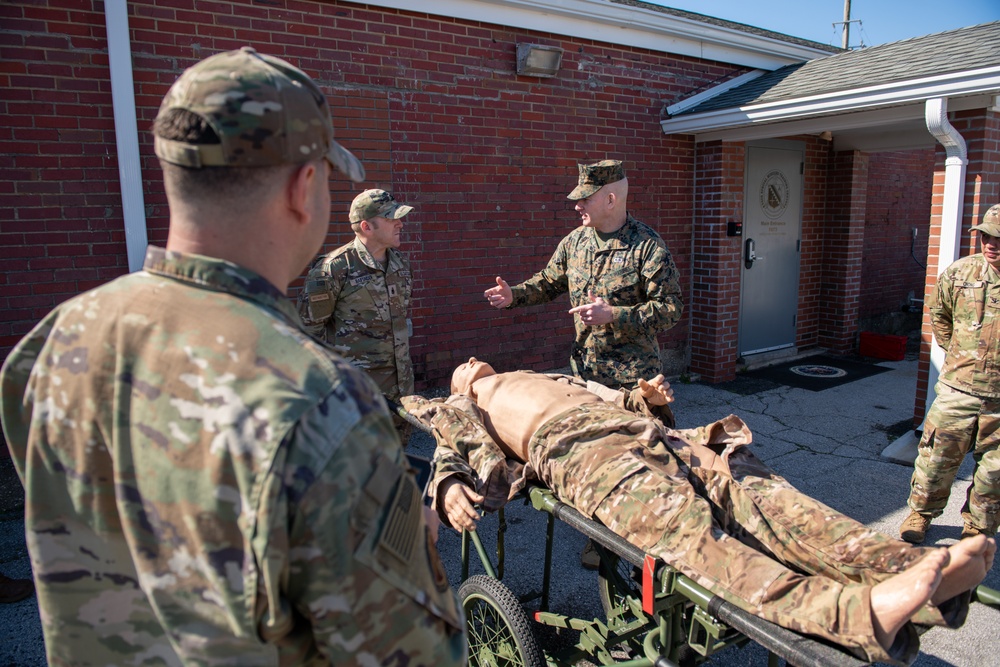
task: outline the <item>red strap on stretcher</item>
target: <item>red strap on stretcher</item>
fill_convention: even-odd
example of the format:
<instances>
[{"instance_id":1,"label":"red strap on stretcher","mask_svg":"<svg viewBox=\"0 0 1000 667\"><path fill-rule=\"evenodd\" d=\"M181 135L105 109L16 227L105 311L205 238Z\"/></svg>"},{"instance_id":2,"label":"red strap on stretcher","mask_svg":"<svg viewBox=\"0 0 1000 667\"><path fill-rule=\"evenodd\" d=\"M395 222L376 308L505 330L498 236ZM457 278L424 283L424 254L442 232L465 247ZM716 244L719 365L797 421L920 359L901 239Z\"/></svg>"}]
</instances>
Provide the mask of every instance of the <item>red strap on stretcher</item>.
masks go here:
<instances>
[{"instance_id":1,"label":"red strap on stretcher","mask_svg":"<svg viewBox=\"0 0 1000 667\"><path fill-rule=\"evenodd\" d=\"M642 582L642 607L644 612L649 615L653 615L655 594L655 583L654 576L657 559L647 553L644 558Z\"/></svg>"}]
</instances>

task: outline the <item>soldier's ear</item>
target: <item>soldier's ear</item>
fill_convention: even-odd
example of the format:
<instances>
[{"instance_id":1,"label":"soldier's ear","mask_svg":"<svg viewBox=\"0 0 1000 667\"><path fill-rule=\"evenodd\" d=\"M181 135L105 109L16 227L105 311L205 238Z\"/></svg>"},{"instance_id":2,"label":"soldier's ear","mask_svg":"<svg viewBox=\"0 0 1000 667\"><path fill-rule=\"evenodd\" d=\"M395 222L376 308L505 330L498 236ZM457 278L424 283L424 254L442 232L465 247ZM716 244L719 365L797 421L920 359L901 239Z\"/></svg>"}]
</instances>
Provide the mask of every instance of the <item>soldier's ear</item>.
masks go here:
<instances>
[{"instance_id":1,"label":"soldier's ear","mask_svg":"<svg viewBox=\"0 0 1000 667\"><path fill-rule=\"evenodd\" d=\"M289 209L296 218L304 222L308 220L310 215L310 206L312 199L312 193L316 186L315 182L321 178L321 173L314 162L309 162L292 169L289 173L286 188L287 205Z\"/></svg>"}]
</instances>

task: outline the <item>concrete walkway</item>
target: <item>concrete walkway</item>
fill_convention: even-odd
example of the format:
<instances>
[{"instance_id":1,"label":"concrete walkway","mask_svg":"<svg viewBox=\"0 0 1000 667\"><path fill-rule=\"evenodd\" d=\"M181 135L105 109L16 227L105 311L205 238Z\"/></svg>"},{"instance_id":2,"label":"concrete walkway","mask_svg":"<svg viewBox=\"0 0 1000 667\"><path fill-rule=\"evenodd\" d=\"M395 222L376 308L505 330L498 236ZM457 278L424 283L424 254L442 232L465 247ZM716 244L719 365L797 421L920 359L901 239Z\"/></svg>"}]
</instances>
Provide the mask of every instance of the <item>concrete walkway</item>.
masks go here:
<instances>
[{"instance_id":1,"label":"concrete walkway","mask_svg":"<svg viewBox=\"0 0 1000 667\"><path fill-rule=\"evenodd\" d=\"M705 424L732 413L742 417L755 434L754 448L757 455L806 493L892 537L908 511L905 507L911 468L881 457L882 450L909 429L916 384L917 361L881 362L893 370L820 392L779 386L752 394L753 387L739 381L722 386L675 383L677 424L681 429ZM1000 611L975 604L964 628L954 631L934 628L922 636L922 651L915 664L921 667L995 665L1000 644ZM577 532L559 523L556 532L556 583L553 590L552 609L585 617L601 616L595 574L579 567L579 555L585 539ZM545 533L542 514L518 503L507 507L507 584L519 594L540 586L540 566ZM35 600L0 607L0 665L45 665ZM0 515L0 571L10 576L26 576L30 569L23 543L23 526L19 510L8 505ZM928 533L928 544L950 545L958 538L962 524L959 512L972 470L971 459L964 464L945 515L935 522ZM758 647L751 646L723 651L712 660L713 665L767 665L766 654ZM444 530L438 543L453 583L459 581L459 539L453 531ZM417 433L411 441L409 452L430 454L432 445L428 436ZM496 517L484 518L480 531L489 549L495 535ZM1000 590L1000 566L995 566L984 583ZM0 477L0 484L11 485L10 474Z\"/></svg>"}]
</instances>

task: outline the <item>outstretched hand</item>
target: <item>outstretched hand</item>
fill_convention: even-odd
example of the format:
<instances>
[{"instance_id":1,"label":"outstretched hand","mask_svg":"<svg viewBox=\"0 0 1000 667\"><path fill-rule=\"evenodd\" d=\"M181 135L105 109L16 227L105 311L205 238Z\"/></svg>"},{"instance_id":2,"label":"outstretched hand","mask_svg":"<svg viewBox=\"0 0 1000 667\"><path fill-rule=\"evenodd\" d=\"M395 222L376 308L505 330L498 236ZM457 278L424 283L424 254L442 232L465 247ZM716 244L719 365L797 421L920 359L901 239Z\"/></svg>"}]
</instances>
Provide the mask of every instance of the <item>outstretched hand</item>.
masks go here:
<instances>
[{"instance_id":1,"label":"outstretched hand","mask_svg":"<svg viewBox=\"0 0 1000 667\"><path fill-rule=\"evenodd\" d=\"M496 280L497 285L484 291L484 296L489 302L491 306L500 309L504 308L512 302L513 298L511 289L508 283L497 275Z\"/></svg>"},{"instance_id":2,"label":"outstretched hand","mask_svg":"<svg viewBox=\"0 0 1000 667\"><path fill-rule=\"evenodd\" d=\"M573 308L568 311L569 314L579 314L582 323L587 326L598 326L610 323L613 318L613 314L612 307L602 297L596 297L591 290L588 294L590 303L580 305Z\"/></svg>"},{"instance_id":3,"label":"outstretched hand","mask_svg":"<svg viewBox=\"0 0 1000 667\"><path fill-rule=\"evenodd\" d=\"M665 381L664 376L660 374L648 381L640 378L638 381L638 387L642 396L649 405L665 405L674 401L674 395L669 383Z\"/></svg>"},{"instance_id":4,"label":"outstretched hand","mask_svg":"<svg viewBox=\"0 0 1000 667\"><path fill-rule=\"evenodd\" d=\"M442 500L444 512L451 526L457 530L475 531L477 522L480 517L473 504L484 502L484 497L471 489L455 477L450 477L443 482L438 495Z\"/></svg>"}]
</instances>

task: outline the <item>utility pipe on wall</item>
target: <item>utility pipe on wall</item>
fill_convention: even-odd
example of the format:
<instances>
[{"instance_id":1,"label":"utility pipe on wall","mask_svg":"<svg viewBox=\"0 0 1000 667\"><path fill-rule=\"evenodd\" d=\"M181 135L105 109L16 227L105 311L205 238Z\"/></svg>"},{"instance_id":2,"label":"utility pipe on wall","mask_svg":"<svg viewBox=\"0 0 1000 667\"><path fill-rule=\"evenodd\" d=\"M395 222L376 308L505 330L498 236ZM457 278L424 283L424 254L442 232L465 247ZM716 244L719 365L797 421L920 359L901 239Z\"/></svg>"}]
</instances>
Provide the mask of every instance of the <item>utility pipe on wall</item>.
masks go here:
<instances>
[{"instance_id":1,"label":"utility pipe on wall","mask_svg":"<svg viewBox=\"0 0 1000 667\"><path fill-rule=\"evenodd\" d=\"M141 270L146 252L147 238L138 143L138 138L126 0L104 0L116 140L129 272Z\"/></svg>"},{"instance_id":2,"label":"utility pipe on wall","mask_svg":"<svg viewBox=\"0 0 1000 667\"><path fill-rule=\"evenodd\" d=\"M947 98L932 98L925 102L925 119L928 130L946 150L945 177L939 243L938 274L959 257L962 216L963 212L966 169L968 163L966 142L959 132L949 123L947 116ZM925 417L935 397L934 387L944 362L945 352L931 337L931 358L925 407Z\"/></svg>"}]
</instances>

